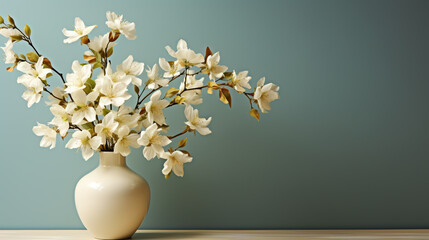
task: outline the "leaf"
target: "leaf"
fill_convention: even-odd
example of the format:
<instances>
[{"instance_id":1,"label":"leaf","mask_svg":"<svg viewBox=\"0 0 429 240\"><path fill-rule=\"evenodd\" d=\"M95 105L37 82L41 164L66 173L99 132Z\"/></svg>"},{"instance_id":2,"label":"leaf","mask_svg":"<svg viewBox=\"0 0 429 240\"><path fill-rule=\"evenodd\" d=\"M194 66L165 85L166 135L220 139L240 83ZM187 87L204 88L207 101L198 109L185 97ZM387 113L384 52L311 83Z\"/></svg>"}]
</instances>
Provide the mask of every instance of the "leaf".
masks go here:
<instances>
[{"instance_id":1,"label":"leaf","mask_svg":"<svg viewBox=\"0 0 429 240\"><path fill-rule=\"evenodd\" d=\"M223 103L228 104L229 104L230 108L231 108L232 101L231 96L229 90L225 88L221 88L221 90L219 92L219 98Z\"/></svg>"},{"instance_id":2,"label":"leaf","mask_svg":"<svg viewBox=\"0 0 429 240\"><path fill-rule=\"evenodd\" d=\"M176 88L172 87L173 88L168 89L165 95L166 98L169 98L177 94L180 90Z\"/></svg>"},{"instance_id":3,"label":"leaf","mask_svg":"<svg viewBox=\"0 0 429 240\"><path fill-rule=\"evenodd\" d=\"M184 150L179 150L183 153L189 155L190 158L191 156L191 155L188 151Z\"/></svg>"},{"instance_id":4,"label":"leaf","mask_svg":"<svg viewBox=\"0 0 429 240\"><path fill-rule=\"evenodd\" d=\"M93 65L93 69L99 68L103 68L104 66L102 63L98 62L97 62Z\"/></svg>"},{"instance_id":5,"label":"leaf","mask_svg":"<svg viewBox=\"0 0 429 240\"><path fill-rule=\"evenodd\" d=\"M29 37L31 36L31 29L26 23L24 29L25 34Z\"/></svg>"},{"instance_id":6,"label":"leaf","mask_svg":"<svg viewBox=\"0 0 429 240\"><path fill-rule=\"evenodd\" d=\"M89 123L86 123L82 125L81 125L83 129L84 129L88 130L93 128L93 126L92 122L87 122Z\"/></svg>"},{"instance_id":7,"label":"leaf","mask_svg":"<svg viewBox=\"0 0 429 240\"><path fill-rule=\"evenodd\" d=\"M90 41L87 35L84 36L80 38L81 40L81 44L80 42L81 45L86 44L88 44Z\"/></svg>"},{"instance_id":8,"label":"leaf","mask_svg":"<svg viewBox=\"0 0 429 240\"><path fill-rule=\"evenodd\" d=\"M185 97L177 96L174 98L174 102L178 104L182 104L186 99Z\"/></svg>"},{"instance_id":9,"label":"leaf","mask_svg":"<svg viewBox=\"0 0 429 240\"><path fill-rule=\"evenodd\" d=\"M166 176L165 174L165 178L166 180L169 179L170 175L171 177L171 170Z\"/></svg>"},{"instance_id":10,"label":"leaf","mask_svg":"<svg viewBox=\"0 0 429 240\"><path fill-rule=\"evenodd\" d=\"M171 147L167 150L171 153L175 152L174 151L172 147Z\"/></svg>"},{"instance_id":11,"label":"leaf","mask_svg":"<svg viewBox=\"0 0 429 240\"><path fill-rule=\"evenodd\" d=\"M21 54L19 55L21 59L26 60L26 59L25 55Z\"/></svg>"},{"instance_id":12,"label":"leaf","mask_svg":"<svg viewBox=\"0 0 429 240\"><path fill-rule=\"evenodd\" d=\"M180 148L185 147L187 142L187 138L188 140L187 136L185 139L180 140L178 145L179 147Z\"/></svg>"},{"instance_id":13,"label":"leaf","mask_svg":"<svg viewBox=\"0 0 429 240\"><path fill-rule=\"evenodd\" d=\"M113 48L109 48L107 51L107 57L110 57L113 53Z\"/></svg>"},{"instance_id":14,"label":"leaf","mask_svg":"<svg viewBox=\"0 0 429 240\"><path fill-rule=\"evenodd\" d=\"M52 73L48 73L46 76L46 78L48 78L54 75Z\"/></svg>"},{"instance_id":15,"label":"leaf","mask_svg":"<svg viewBox=\"0 0 429 240\"><path fill-rule=\"evenodd\" d=\"M258 118L260 117L259 112L257 109L252 108L249 113L252 117L256 118L258 121L258 123L260 119Z\"/></svg>"},{"instance_id":16,"label":"leaf","mask_svg":"<svg viewBox=\"0 0 429 240\"><path fill-rule=\"evenodd\" d=\"M96 57L91 55L83 55L84 60L91 64L95 63L96 61Z\"/></svg>"},{"instance_id":17,"label":"leaf","mask_svg":"<svg viewBox=\"0 0 429 240\"><path fill-rule=\"evenodd\" d=\"M94 50L90 49L93 53L96 58L97 63L98 62L101 62L101 57L100 53Z\"/></svg>"},{"instance_id":18,"label":"leaf","mask_svg":"<svg viewBox=\"0 0 429 240\"><path fill-rule=\"evenodd\" d=\"M15 26L15 24L14 19L10 16L8 14L8 20L11 25Z\"/></svg>"},{"instance_id":19,"label":"leaf","mask_svg":"<svg viewBox=\"0 0 429 240\"><path fill-rule=\"evenodd\" d=\"M23 36L21 35L12 35L9 37L13 40L11 41L19 41L23 39Z\"/></svg>"},{"instance_id":20,"label":"leaf","mask_svg":"<svg viewBox=\"0 0 429 240\"><path fill-rule=\"evenodd\" d=\"M208 56L213 55L213 54L209 47L207 45L205 58L204 61L205 64L207 61Z\"/></svg>"},{"instance_id":21,"label":"leaf","mask_svg":"<svg viewBox=\"0 0 429 240\"><path fill-rule=\"evenodd\" d=\"M3 24L4 23L4 19L0 16L0 24Z\"/></svg>"},{"instance_id":22,"label":"leaf","mask_svg":"<svg viewBox=\"0 0 429 240\"><path fill-rule=\"evenodd\" d=\"M12 72L16 66L15 64L14 66L8 67L6 70L10 72Z\"/></svg>"},{"instance_id":23,"label":"leaf","mask_svg":"<svg viewBox=\"0 0 429 240\"><path fill-rule=\"evenodd\" d=\"M116 41L120 35L120 33L116 32L114 36L112 32L109 32L109 41L112 42Z\"/></svg>"},{"instance_id":24,"label":"leaf","mask_svg":"<svg viewBox=\"0 0 429 240\"><path fill-rule=\"evenodd\" d=\"M103 110L103 114L104 116L108 114L110 111L109 109L105 108Z\"/></svg>"},{"instance_id":25,"label":"leaf","mask_svg":"<svg viewBox=\"0 0 429 240\"><path fill-rule=\"evenodd\" d=\"M226 72L223 74L223 78L227 79L231 79L233 76L232 72Z\"/></svg>"},{"instance_id":26,"label":"leaf","mask_svg":"<svg viewBox=\"0 0 429 240\"><path fill-rule=\"evenodd\" d=\"M91 79L87 79L87 82L86 80L85 85L87 85L91 90L95 88L96 84L96 82L95 81Z\"/></svg>"},{"instance_id":27,"label":"leaf","mask_svg":"<svg viewBox=\"0 0 429 240\"><path fill-rule=\"evenodd\" d=\"M136 94L139 94L140 91L138 86L136 85L134 85L134 90Z\"/></svg>"},{"instance_id":28,"label":"leaf","mask_svg":"<svg viewBox=\"0 0 429 240\"><path fill-rule=\"evenodd\" d=\"M215 82L211 81L208 83L208 87L213 89L216 90L220 89L219 84L218 86Z\"/></svg>"},{"instance_id":29,"label":"leaf","mask_svg":"<svg viewBox=\"0 0 429 240\"><path fill-rule=\"evenodd\" d=\"M30 52L26 54L29 61L36 63L38 61L39 57L35 52Z\"/></svg>"},{"instance_id":30,"label":"leaf","mask_svg":"<svg viewBox=\"0 0 429 240\"><path fill-rule=\"evenodd\" d=\"M52 67L51 63L49 59L45 57L43 60L43 64L45 64L48 68L52 68Z\"/></svg>"}]
</instances>

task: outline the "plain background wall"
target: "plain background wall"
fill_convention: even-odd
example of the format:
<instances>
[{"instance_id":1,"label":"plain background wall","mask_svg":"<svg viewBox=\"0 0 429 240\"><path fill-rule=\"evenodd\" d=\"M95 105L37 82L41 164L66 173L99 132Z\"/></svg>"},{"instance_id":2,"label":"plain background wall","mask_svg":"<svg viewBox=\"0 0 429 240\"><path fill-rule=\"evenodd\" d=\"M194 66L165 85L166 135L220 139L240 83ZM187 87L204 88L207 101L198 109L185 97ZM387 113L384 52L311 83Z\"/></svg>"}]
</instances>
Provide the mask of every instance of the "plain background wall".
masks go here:
<instances>
[{"instance_id":1,"label":"plain background wall","mask_svg":"<svg viewBox=\"0 0 429 240\"><path fill-rule=\"evenodd\" d=\"M161 172L163 161L156 159L149 162L142 157L141 149L134 150L128 161L131 168L146 178L152 189L152 200L149 214L141 227L148 229L184 228L362 228L429 227L429 136L429 66L428 1L160 1L9 1L1 4L0 15L5 17L10 14L19 26L30 25L35 46L63 73L70 72L73 59L81 60L84 48L77 43L69 45L63 44L62 28L71 28L77 15L88 25L99 24L90 37L106 33L105 12L111 10L136 23L138 40L132 41L121 38L112 59L117 65L130 54L150 67L161 57L168 57L165 45L175 46L179 38L184 38L192 49L203 53L207 44L215 51L220 51L221 63L239 71L250 70L253 86L262 75L280 86L281 99L273 103L271 113L262 115L260 124L248 115L248 101L242 96L234 94L232 111L213 96L205 96L204 104L197 107L203 116L213 116L212 135L191 137L187 143L195 161L185 166L185 177L165 180ZM47 107L40 103L29 110L20 96L25 89L16 83L19 72L6 73L6 65L1 64L0 79L0 229L56 229L83 228L74 207L74 187L79 179L98 165L98 155L85 162L78 151L64 149L65 143L59 140L57 148L50 150L38 147L40 139L30 131L37 122L46 123L51 117ZM168 121L184 122L183 109L177 108L167 114ZM30 51L22 44L15 49Z\"/></svg>"}]
</instances>

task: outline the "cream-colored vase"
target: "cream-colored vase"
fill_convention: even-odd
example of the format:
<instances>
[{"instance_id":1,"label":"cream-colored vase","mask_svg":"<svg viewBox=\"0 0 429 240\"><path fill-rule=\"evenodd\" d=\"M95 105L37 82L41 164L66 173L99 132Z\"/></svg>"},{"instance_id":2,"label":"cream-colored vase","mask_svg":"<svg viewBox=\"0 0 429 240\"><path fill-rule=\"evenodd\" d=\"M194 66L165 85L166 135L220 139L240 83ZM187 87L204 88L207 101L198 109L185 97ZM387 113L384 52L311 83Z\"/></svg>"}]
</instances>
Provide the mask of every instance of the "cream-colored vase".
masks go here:
<instances>
[{"instance_id":1,"label":"cream-colored vase","mask_svg":"<svg viewBox=\"0 0 429 240\"><path fill-rule=\"evenodd\" d=\"M102 239L123 239L130 238L136 231L144 219L147 213L150 201L150 191L149 186L145 180L137 174L127 167L125 157L111 152L100 152L100 163L97 168L82 178L78 183L75 190L75 200L77 211L82 222L87 229L95 238Z\"/></svg>"}]
</instances>

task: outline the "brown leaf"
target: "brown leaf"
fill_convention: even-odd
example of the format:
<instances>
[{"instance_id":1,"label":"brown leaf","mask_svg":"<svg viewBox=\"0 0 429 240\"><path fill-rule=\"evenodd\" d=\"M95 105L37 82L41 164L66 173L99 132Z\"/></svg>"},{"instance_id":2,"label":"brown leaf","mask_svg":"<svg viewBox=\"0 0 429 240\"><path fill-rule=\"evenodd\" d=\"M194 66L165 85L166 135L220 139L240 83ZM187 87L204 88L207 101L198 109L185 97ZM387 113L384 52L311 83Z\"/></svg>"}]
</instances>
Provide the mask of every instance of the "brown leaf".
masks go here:
<instances>
[{"instance_id":1,"label":"brown leaf","mask_svg":"<svg viewBox=\"0 0 429 240\"><path fill-rule=\"evenodd\" d=\"M84 60L91 64L96 62L96 57L91 55L83 55Z\"/></svg>"},{"instance_id":2,"label":"brown leaf","mask_svg":"<svg viewBox=\"0 0 429 240\"><path fill-rule=\"evenodd\" d=\"M81 40L81 45L86 44L88 44L90 41L87 35L84 36L80 38Z\"/></svg>"},{"instance_id":3,"label":"brown leaf","mask_svg":"<svg viewBox=\"0 0 429 240\"><path fill-rule=\"evenodd\" d=\"M204 58L204 63L206 63L208 56L213 55L213 54L209 47L207 45L205 59Z\"/></svg>"},{"instance_id":4,"label":"brown leaf","mask_svg":"<svg viewBox=\"0 0 429 240\"><path fill-rule=\"evenodd\" d=\"M185 147L187 142L187 138L188 140L187 136L185 139L180 140L178 145L179 147L180 148Z\"/></svg>"},{"instance_id":5,"label":"brown leaf","mask_svg":"<svg viewBox=\"0 0 429 240\"><path fill-rule=\"evenodd\" d=\"M112 32L110 32L109 35L109 41L112 42L116 41L120 35L120 33L114 33L114 36Z\"/></svg>"},{"instance_id":6,"label":"brown leaf","mask_svg":"<svg viewBox=\"0 0 429 240\"><path fill-rule=\"evenodd\" d=\"M169 179L170 175L171 177L171 170L166 176L165 174L165 178L166 180Z\"/></svg>"},{"instance_id":7,"label":"brown leaf","mask_svg":"<svg viewBox=\"0 0 429 240\"><path fill-rule=\"evenodd\" d=\"M223 103L228 104L229 104L230 108L231 108L232 101L231 96L229 90L225 88L221 88L221 90L219 92L219 98Z\"/></svg>"},{"instance_id":8,"label":"brown leaf","mask_svg":"<svg viewBox=\"0 0 429 240\"><path fill-rule=\"evenodd\" d=\"M48 58L44 58L43 60L43 64L47 65L49 68L53 68L52 67L50 60Z\"/></svg>"},{"instance_id":9,"label":"brown leaf","mask_svg":"<svg viewBox=\"0 0 429 240\"><path fill-rule=\"evenodd\" d=\"M16 65L14 66L8 67L6 70L10 72L12 72L14 69Z\"/></svg>"},{"instance_id":10,"label":"brown leaf","mask_svg":"<svg viewBox=\"0 0 429 240\"><path fill-rule=\"evenodd\" d=\"M175 152L174 151L172 147L171 147L167 150L171 153Z\"/></svg>"},{"instance_id":11,"label":"brown leaf","mask_svg":"<svg viewBox=\"0 0 429 240\"><path fill-rule=\"evenodd\" d=\"M249 113L251 116L255 118L259 121L260 120L259 117L260 117L259 112L257 109L252 108Z\"/></svg>"}]
</instances>

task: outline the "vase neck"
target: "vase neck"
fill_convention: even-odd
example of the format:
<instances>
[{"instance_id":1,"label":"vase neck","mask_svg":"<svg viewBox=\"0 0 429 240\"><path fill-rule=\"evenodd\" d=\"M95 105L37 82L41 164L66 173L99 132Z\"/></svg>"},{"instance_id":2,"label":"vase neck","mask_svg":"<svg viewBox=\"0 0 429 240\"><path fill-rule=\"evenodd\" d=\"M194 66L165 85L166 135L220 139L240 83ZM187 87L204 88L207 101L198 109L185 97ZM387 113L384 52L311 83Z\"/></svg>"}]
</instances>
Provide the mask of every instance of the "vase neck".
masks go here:
<instances>
[{"instance_id":1,"label":"vase neck","mask_svg":"<svg viewBox=\"0 0 429 240\"><path fill-rule=\"evenodd\" d=\"M121 154L110 152L100 152L100 166L126 166L126 158L121 155Z\"/></svg>"}]
</instances>

